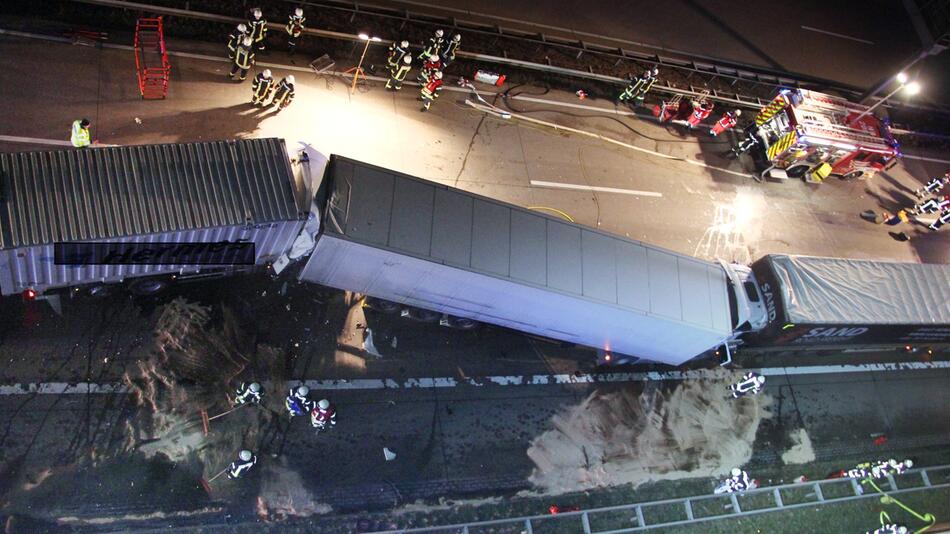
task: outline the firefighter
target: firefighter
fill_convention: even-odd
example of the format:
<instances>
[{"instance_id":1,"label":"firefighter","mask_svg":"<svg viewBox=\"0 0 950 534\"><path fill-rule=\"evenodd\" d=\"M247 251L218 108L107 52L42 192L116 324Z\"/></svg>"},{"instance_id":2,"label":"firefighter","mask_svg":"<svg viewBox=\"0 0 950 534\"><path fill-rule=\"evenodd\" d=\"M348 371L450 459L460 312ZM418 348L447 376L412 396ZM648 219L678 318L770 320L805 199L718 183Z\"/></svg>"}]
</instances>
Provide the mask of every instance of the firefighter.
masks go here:
<instances>
[{"instance_id":1,"label":"firefighter","mask_svg":"<svg viewBox=\"0 0 950 534\"><path fill-rule=\"evenodd\" d=\"M864 534L909 534L910 531L904 526L894 523L886 523L881 525L881 527L876 529L872 531L868 531Z\"/></svg>"},{"instance_id":2,"label":"firefighter","mask_svg":"<svg viewBox=\"0 0 950 534\"><path fill-rule=\"evenodd\" d=\"M262 387L258 382L246 383L242 382L240 386L236 391L235 402L237 404L244 404L248 403L253 404L258 404L261 402L262 394Z\"/></svg>"},{"instance_id":3,"label":"firefighter","mask_svg":"<svg viewBox=\"0 0 950 534\"><path fill-rule=\"evenodd\" d=\"M942 190L942 189L950 180L950 171L942 177L935 177L926 184L924 188L915 190L915 193L918 198L922 198L927 195L934 195Z\"/></svg>"},{"instance_id":4,"label":"firefighter","mask_svg":"<svg viewBox=\"0 0 950 534\"><path fill-rule=\"evenodd\" d=\"M938 218L932 223L927 227L933 231L937 231L944 225L950 222L950 209L944 209L940 214Z\"/></svg>"},{"instance_id":5,"label":"firefighter","mask_svg":"<svg viewBox=\"0 0 950 534\"><path fill-rule=\"evenodd\" d=\"M238 460L231 463L228 469L228 478L233 479L239 478L248 472L252 466L256 465L257 457L249 450L244 450L240 451Z\"/></svg>"},{"instance_id":6,"label":"firefighter","mask_svg":"<svg viewBox=\"0 0 950 534\"><path fill-rule=\"evenodd\" d=\"M448 43L445 50L441 53L442 64L446 67L454 61L456 56L456 52L461 40L460 34L454 34L452 38Z\"/></svg>"},{"instance_id":7,"label":"firefighter","mask_svg":"<svg viewBox=\"0 0 950 534\"><path fill-rule=\"evenodd\" d=\"M293 75L288 75L280 81L275 90L271 104L279 111L288 106L292 101L295 95L295 79Z\"/></svg>"},{"instance_id":8,"label":"firefighter","mask_svg":"<svg viewBox=\"0 0 950 534\"><path fill-rule=\"evenodd\" d=\"M426 47L418 57L417 59L422 60L432 55L438 56L442 50L445 42L443 37L444 33L442 29L437 29L434 34L434 36L430 38Z\"/></svg>"},{"instance_id":9,"label":"firefighter","mask_svg":"<svg viewBox=\"0 0 950 534\"><path fill-rule=\"evenodd\" d=\"M425 112L428 111L431 104L438 95L442 88L443 81L442 80L443 77L442 72L437 70L431 76L421 89L421 100L424 102L421 111Z\"/></svg>"},{"instance_id":10,"label":"firefighter","mask_svg":"<svg viewBox=\"0 0 950 534\"><path fill-rule=\"evenodd\" d=\"M695 128L699 126L703 120L707 118L714 108L714 103L708 100L704 100L699 102L692 101L693 111L687 119L687 124L690 129Z\"/></svg>"},{"instance_id":11,"label":"firefighter","mask_svg":"<svg viewBox=\"0 0 950 534\"><path fill-rule=\"evenodd\" d=\"M396 91L400 90L402 84L411 68L412 59L410 54L404 54L402 60L402 64L393 67L390 71L390 77L386 85L386 89Z\"/></svg>"},{"instance_id":12,"label":"firefighter","mask_svg":"<svg viewBox=\"0 0 950 534\"><path fill-rule=\"evenodd\" d=\"M288 44L290 56L294 54L296 45L296 41L302 33L305 27L305 23L306 19L303 14L303 9L298 7L295 10L293 14L289 15L289 20L286 26L286 30L288 34Z\"/></svg>"},{"instance_id":13,"label":"firefighter","mask_svg":"<svg viewBox=\"0 0 950 534\"><path fill-rule=\"evenodd\" d=\"M736 126L738 119L741 115L741 110L737 109L730 112L727 112L718 120L710 131L710 134L715 137L727 130L728 130Z\"/></svg>"},{"instance_id":14,"label":"firefighter","mask_svg":"<svg viewBox=\"0 0 950 534\"><path fill-rule=\"evenodd\" d=\"M270 70L266 69L254 77L252 84L252 103L255 105L264 105L266 101L270 98L273 91L275 83Z\"/></svg>"},{"instance_id":15,"label":"firefighter","mask_svg":"<svg viewBox=\"0 0 950 534\"><path fill-rule=\"evenodd\" d=\"M950 207L950 195L946 195L942 197L933 197L924 202L918 204L909 210L917 215L933 213L939 212Z\"/></svg>"},{"instance_id":16,"label":"firefighter","mask_svg":"<svg viewBox=\"0 0 950 534\"><path fill-rule=\"evenodd\" d=\"M427 84L433 72L442 71L442 64L439 56L432 53L423 64L417 77L417 81Z\"/></svg>"},{"instance_id":17,"label":"firefighter","mask_svg":"<svg viewBox=\"0 0 950 534\"><path fill-rule=\"evenodd\" d=\"M79 148L83 148L88 147L91 143L91 136L89 131L90 123L89 119L84 118L73 121L71 129L71 142L74 147Z\"/></svg>"},{"instance_id":18,"label":"firefighter","mask_svg":"<svg viewBox=\"0 0 950 534\"><path fill-rule=\"evenodd\" d=\"M327 424L334 427L336 424L336 413L335 409L327 399L321 399L311 411L311 422L313 427L320 429L325 428Z\"/></svg>"},{"instance_id":19,"label":"firefighter","mask_svg":"<svg viewBox=\"0 0 950 534\"><path fill-rule=\"evenodd\" d=\"M745 373L739 382L730 386L730 389L734 398L738 398L750 393L754 395L759 393L764 385L765 381L765 377L753 372Z\"/></svg>"},{"instance_id":20,"label":"firefighter","mask_svg":"<svg viewBox=\"0 0 950 534\"><path fill-rule=\"evenodd\" d=\"M258 51L264 51L265 47L265 40L267 32L267 21L262 16L262 12L260 8L254 8L252 11L252 16L248 23L250 30L251 36Z\"/></svg>"},{"instance_id":21,"label":"firefighter","mask_svg":"<svg viewBox=\"0 0 950 534\"><path fill-rule=\"evenodd\" d=\"M737 157L749 150L758 144L763 143L760 128L753 123L748 126L744 131L745 137L732 149L732 153Z\"/></svg>"},{"instance_id":22,"label":"firefighter","mask_svg":"<svg viewBox=\"0 0 950 534\"><path fill-rule=\"evenodd\" d=\"M388 51L387 63L390 69L391 70L395 69L403 63L403 58L409 54L409 43L406 39L399 42L394 42L389 46Z\"/></svg>"},{"instance_id":23,"label":"firefighter","mask_svg":"<svg viewBox=\"0 0 950 534\"><path fill-rule=\"evenodd\" d=\"M306 386L302 385L295 388L291 388L289 393L285 400L285 406L291 418L297 415L302 415L312 411L312 402L308 397L310 389Z\"/></svg>"},{"instance_id":24,"label":"firefighter","mask_svg":"<svg viewBox=\"0 0 950 534\"><path fill-rule=\"evenodd\" d=\"M639 104L642 104L646 93L650 90L657 79L658 72L658 68L655 67L651 70L646 70L642 76L633 80L618 98L622 102L627 102L633 99Z\"/></svg>"},{"instance_id":25,"label":"firefighter","mask_svg":"<svg viewBox=\"0 0 950 534\"><path fill-rule=\"evenodd\" d=\"M237 28L229 35L228 48L228 57L233 60L237 47L240 45L244 38L250 36L247 26L243 23L237 25Z\"/></svg>"},{"instance_id":26,"label":"firefighter","mask_svg":"<svg viewBox=\"0 0 950 534\"><path fill-rule=\"evenodd\" d=\"M240 71L239 81L244 81L249 70L255 59L255 55L253 49L253 38L249 36L244 38L236 49L231 70L228 77L233 79L236 73Z\"/></svg>"}]
</instances>

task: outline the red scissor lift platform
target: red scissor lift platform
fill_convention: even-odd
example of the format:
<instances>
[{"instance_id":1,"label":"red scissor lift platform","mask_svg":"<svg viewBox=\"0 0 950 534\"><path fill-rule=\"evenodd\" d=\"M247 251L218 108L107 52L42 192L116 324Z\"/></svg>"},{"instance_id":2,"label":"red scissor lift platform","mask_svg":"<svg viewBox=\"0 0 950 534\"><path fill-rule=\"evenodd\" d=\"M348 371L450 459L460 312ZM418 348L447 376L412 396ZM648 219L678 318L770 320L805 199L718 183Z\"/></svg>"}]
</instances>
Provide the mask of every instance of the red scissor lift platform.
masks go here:
<instances>
[{"instance_id":1,"label":"red scissor lift platform","mask_svg":"<svg viewBox=\"0 0 950 534\"><path fill-rule=\"evenodd\" d=\"M143 99L164 99L167 94L170 70L170 65L164 39L162 17L156 18L139 18L136 24L134 47L139 88Z\"/></svg>"}]
</instances>

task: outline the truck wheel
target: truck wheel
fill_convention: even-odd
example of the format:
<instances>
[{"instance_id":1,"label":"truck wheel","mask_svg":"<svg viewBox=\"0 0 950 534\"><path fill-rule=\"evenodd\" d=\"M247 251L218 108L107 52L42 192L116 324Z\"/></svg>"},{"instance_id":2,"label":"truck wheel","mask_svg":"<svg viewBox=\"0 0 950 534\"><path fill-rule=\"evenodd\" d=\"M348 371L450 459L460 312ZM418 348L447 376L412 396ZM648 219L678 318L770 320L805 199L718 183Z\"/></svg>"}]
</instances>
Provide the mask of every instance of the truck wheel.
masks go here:
<instances>
[{"instance_id":1,"label":"truck wheel","mask_svg":"<svg viewBox=\"0 0 950 534\"><path fill-rule=\"evenodd\" d=\"M864 173L860 170L855 170L857 171L852 171L848 173L843 176L843 180L851 180L860 178Z\"/></svg>"},{"instance_id":2,"label":"truck wheel","mask_svg":"<svg viewBox=\"0 0 950 534\"><path fill-rule=\"evenodd\" d=\"M385 314L395 314L400 312L402 308L401 304L386 300L371 297L367 297L366 302L367 306L375 310Z\"/></svg>"},{"instance_id":3,"label":"truck wheel","mask_svg":"<svg viewBox=\"0 0 950 534\"><path fill-rule=\"evenodd\" d=\"M167 280L152 278L150 279L141 279L131 282L128 287L129 290L132 294L140 296L146 296L155 295L165 290L169 284Z\"/></svg>"},{"instance_id":4,"label":"truck wheel","mask_svg":"<svg viewBox=\"0 0 950 534\"><path fill-rule=\"evenodd\" d=\"M786 169L786 173L789 177L794 178L800 178L804 176L811 167L807 165L794 165Z\"/></svg>"},{"instance_id":5,"label":"truck wheel","mask_svg":"<svg viewBox=\"0 0 950 534\"><path fill-rule=\"evenodd\" d=\"M449 327L461 330L471 330L477 328L481 323L471 319L453 316L447 316L446 319Z\"/></svg>"},{"instance_id":6,"label":"truck wheel","mask_svg":"<svg viewBox=\"0 0 950 534\"><path fill-rule=\"evenodd\" d=\"M87 293L88 296L95 299L103 299L111 295L113 291L113 287L108 285L95 285L88 288Z\"/></svg>"},{"instance_id":7,"label":"truck wheel","mask_svg":"<svg viewBox=\"0 0 950 534\"><path fill-rule=\"evenodd\" d=\"M430 310L420 309L422 308L407 307L408 317L419 322L432 323L439 321L441 314Z\"/></svg>"}]
</instances>

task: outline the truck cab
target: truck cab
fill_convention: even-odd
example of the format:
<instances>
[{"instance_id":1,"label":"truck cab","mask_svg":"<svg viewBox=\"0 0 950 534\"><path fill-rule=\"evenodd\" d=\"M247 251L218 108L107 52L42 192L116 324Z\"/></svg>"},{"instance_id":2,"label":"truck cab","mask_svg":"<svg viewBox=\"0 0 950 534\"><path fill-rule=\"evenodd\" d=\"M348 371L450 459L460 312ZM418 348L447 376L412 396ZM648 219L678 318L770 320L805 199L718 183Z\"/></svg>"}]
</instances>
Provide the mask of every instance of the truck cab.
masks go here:
<instances>
[{"instance_id":1,"label":"truck cab","mask_svg":"<svg viewBox=\"0 0 950 534\"><path fill-rule=\"evenodd\" d=\"M729 282L728 288L730 304L730 310L733 320L733 336L731 340L740 344L742 336L747 333L759 331L768 324L769 317L758 281L750 268L746 265L721 263L722 267L727 275Z\"/></svg>"}]
</instances>

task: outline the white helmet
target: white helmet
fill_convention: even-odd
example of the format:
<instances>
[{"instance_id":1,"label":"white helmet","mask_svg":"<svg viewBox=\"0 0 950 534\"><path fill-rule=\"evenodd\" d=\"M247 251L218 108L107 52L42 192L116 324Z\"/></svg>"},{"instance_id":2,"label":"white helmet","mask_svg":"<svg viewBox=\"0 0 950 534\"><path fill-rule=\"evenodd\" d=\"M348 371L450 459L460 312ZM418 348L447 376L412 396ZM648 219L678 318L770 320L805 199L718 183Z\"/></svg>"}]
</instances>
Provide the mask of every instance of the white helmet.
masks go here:
<instances>
[{"instance_id":1,"label":"white helmet","mask_svg":"<svg viewBox=\"0 0 950 534\"><path fill-rule=\"evenodd\" d=\"M300 17L304 16L303 15L303 9L298 7L298 8L295 9L295 16Z\"/></svg>"},{"instance_id":2,"label":"white helmet","mask_svg":"<svg viewBox=\"0 0 950 534\"><path fill-rule=\"evenodd\" d=\"M251 46L253 42L252 38L249 36L243 38L242 44L245 46Z\"/></svg>"},{"instance_id":3,"label":"white helmet","mask_svg":"<svg viewBox=\"0 0 950 534\"><path fill-rule=\"evenodd\" d=\"M309 394L310 391L308 386L302 385L296 389L296 393L298 396L305 397Z\"/></svg>"},{"instance_id":4,"label":"white helmet","mask_svg":"<svg viewBox=\"0 0 950 534\"><path fill-rule=\"evenodd\" d=\"M460 42L461 38L461 35L459 34L454 34L452 40L456 42Z\"/></svg>"},{"instance_id":5,"label":"white helmet","mask_svg":"<svg viewBox=\"0 0 950 534\"><path fill-rule=\"evenodd\" d=\"M914 463L911 459L907 459L903 462L906 468L912 468L914 464Z\"/></svg>"},{"instance_id":6,"label":"white helmet","mask_svg":"<svg viewBox=\"0 0 950 534\"><path fill-rule=\"evenodd\" d=\"M887 463L891 465L897 465L897 463L895 459L892 458L888 460Z\"/></svg>"},{"instance_id":7,"label":"white helmet","mask_svg":"<svg viewBox=\"0 0 950 534\"><path fill-rule=\"evenodd\" d=\"M441 38L444 34L443 30L441 29L437 29L435 32L435 36Z\"/></svg>"},{"instance_id":8,"label":"white helmet","mask_svg":"<svg viewBox=\"0 0 950 534\"><path fill-rule=\"evenodd\" d=\"M285 78L288 84L293 85L295 82L295 78L293 75L289 75ZM306 390L309 392L309 389ZM304 387L306 386L301 386Z\"/></svg>"},{"instance_id":9,"label":"white helmet","mask_svg":"<svg viewBox=\"0 0 950 534\"><path fill-rule=\"evenodd\" d=\"M737 468L733 468L731 471L732 476L736 477L740 476L742 472L741 469Z\"/></svg>"},{"instance_id":10,"label":"white helmet","mask_svg":"<svg viewBox=\"0 0 950 534\"><path fill-rule=\"evenodd\" d=\"M323 410L325 410L329 408L330 404L330 402L326 399L321 399L318 403L318 407Z\"/></svg>"},{"instance_id":11,"label":"white helmet","mask_svg":"<svg viewBox=\"0 0 950 534\"><path fill-rule=\"evenodd\" d=\"M403 58L403 62L408 65L409 63L410 65L412 60L411 55L407 54L406 54Z\"/></svg>"},{"instance_id":12,"label":"white helmet","mask_svg":"<svg viewBox=\"0 0 950 534\"><path fill-rule=\"evenodd\" d=\"M272 77L272 71L271 73L270 69L264 69L266 70L262 71L262 75L265 77L270 78Z\"/></svg>"},{"instance_id":13,"label":"white helmet","mask_svg":"<svg viewBox=\"0 0 950 534\"><path fill-rule=\"evenodd\" d=\"M434 75L435 79L442 79L443 77L443 75L441 71L435 71Z\"/></svg>"},{"instance_id":14,"label":"white helmet","mask_svg":"<svg viewBox=\"0 0 950 534\"><path fill-rule=\"evenodd\" d=\"M908 531L907 527L903 526L898 526L897 531L898 534L906 534L910 531Z\"/></svg>"},{"instance_id":15,"label":"white helmet","mask_svg":"<svg viewBox=\"0 0 950 534\"><path fill-rule=\"evenodd\" d=\"M737 109L735 110L734 111L734 115L737 117L741 116L741 110Z\"/></svg>"},{"instance_id":16,"label":"white helmet","mask_svg":"<svg viewBox=\"0 0 950 534\"><path fill-rule=\"evenodd\" d=\"M252 11L254 18L259 19L262 17L262 12L260 8L254 8Z\"/></svg>"},{"instance_id":17,"label":"white helmet","mask_svg":"<svg viewBox=\"0 0 950 534\"><path fill-rule=\"evenodd\" d=\"M261 387L259 383L255 382L254 382L249 385L249 390L252 392L257 393L261 391Z\"/></svg>"},{"instance_id":18,"label":"white helmet","mask_svg":"<svg viewBox=\"0 0 950 534\"><path fill-rule=\"evenodd\" d=\"M247 31L247 27L244 23L240 23L237 27L238 31L242 33L248 32Z\"/></svg>"},{"instance_id":19,"label":"white helmet","mask_svg":"<svg viewBox=\"0 0 950 534\"><path fill-rule=\"evenodd\" d=\"M239 458L243 461L250 461L252 458L252 452L248 450L241 450L239 454Z\"/></svg>"},{"instance_id":20,"label":"white helmet","mask_svg":"<svg viewBox=\"0 0 950 534\"><path fill-rule=\"evenodd\" d=\"M764 384L765 380L765 377L760 375L755 377L755 381L760 385Z\"/></svg>"},{"instance_id":21,"label":"white helmet","mask_svg":"<svg viewBox=\"0 0 950 534\"><path fill-rule=\"evenodd\" d=\"M658 67L654 67L652 70L652 74L655 76L658 75Z\"/></svg>"},{"instance_id":22,"label":"white helmet","mask_svg":"<svg viewBox=\"0 0 950 534\"><path fill-rule=\"evenodd\" d=\"M403 40L402 42L401 40L400 47L403 48L407 48L409 47L409 43L407 40Z\"/></svg>"},{"instance_id":23,"label":"white helmet","mask_svg":"<svg viewBox=\"0 0 950 534\"><path fill-rule=\"evenodd\" d=\"M435 54L431 54L428 59L429 59L430 62L436 62L440 60L439 56Z\"/></svg>"}]
</instances>

